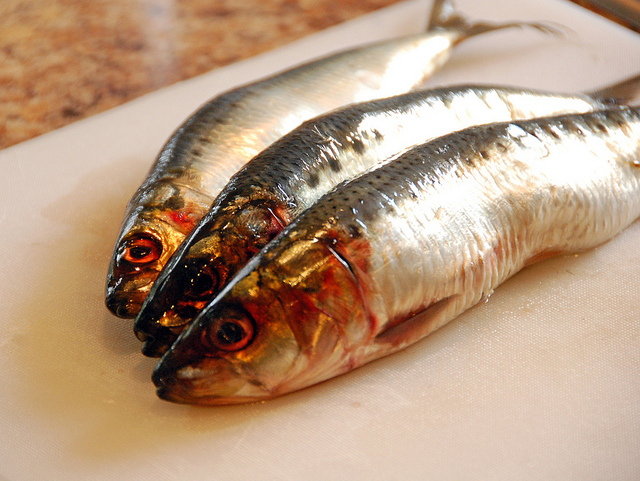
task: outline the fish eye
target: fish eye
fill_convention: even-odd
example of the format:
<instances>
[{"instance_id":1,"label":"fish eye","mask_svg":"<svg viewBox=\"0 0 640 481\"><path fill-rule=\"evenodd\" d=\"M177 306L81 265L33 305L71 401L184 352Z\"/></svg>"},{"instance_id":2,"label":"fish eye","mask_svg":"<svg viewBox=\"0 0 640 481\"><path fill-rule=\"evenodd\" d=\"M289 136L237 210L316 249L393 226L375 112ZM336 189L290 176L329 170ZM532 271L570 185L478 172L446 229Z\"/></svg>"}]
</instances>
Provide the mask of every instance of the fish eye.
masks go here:
<instances>
[{"instance_id":1,"label":"fish eye","mask_svg":"<svg viewBox=\"0 0 640 481\"><path fill-rule=\"evenodd\" d=\"M216 290L218 285L218 276L216 270L210 266L202 265L197 266L192 266L187 269L187 278L185 291L184 293L187 298L194 300L201 300L206 299L212 296Z\"/></svg>"},{"instance_id":2,"label":"fish eye","mask_svg":"<svg viewBox=\"0 0 640 481\"><path fill-rule=\"evenodd\" d=\"M126 241L124 245L124 251L122 255L122 259L129 263L137 266L150 263L156 261L160 256L162 252L162 247L159 241L149 235L145 235L132 238Z\"/></svg>"},{"instance_id":3,"label":"fish eye","mask_svg":"<svg viewBox=\"0 0 640 481\"><path fill-rule=\"evenodd\" d=\"M237 351L247 346L253 338L254 334L254 326L252 320L246 315L235 311L233 314L216 319L203 333L203 338L204 344L214 349L225 351Z\"/></svg>"}]
</instances>

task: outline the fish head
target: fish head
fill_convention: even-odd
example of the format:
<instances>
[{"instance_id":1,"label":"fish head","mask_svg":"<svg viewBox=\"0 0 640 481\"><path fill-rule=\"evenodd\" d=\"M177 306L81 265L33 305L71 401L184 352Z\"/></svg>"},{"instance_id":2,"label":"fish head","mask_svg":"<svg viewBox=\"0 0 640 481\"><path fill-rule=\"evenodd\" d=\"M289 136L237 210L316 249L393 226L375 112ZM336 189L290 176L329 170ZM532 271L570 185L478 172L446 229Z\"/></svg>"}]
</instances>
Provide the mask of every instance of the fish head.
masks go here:
<instances>
[{"instance_id":1,"label":"fish head","mask_svg":"<svg viewBox=\"0 0 640 481\"><path fill-rule=\"evenodd\" d=\"M128 207L122 227L117 240L108 271L106 290L106 305L116 316L124 318L132 318L136 316L158 275L176 249L206 211L209 202L184 189L161 184L149 193L149 189L135 195Z\"/></svg>"},{"instance_id":2,"label":"fish head","mask_svg":"<svg viewBox=\"0 0 640 481\"><path fill-rule=\"evenodd\" d=\"M306 387L350 370L353 366L358 346L367 334L367 318L358 284L353 273L331 248L314 239L294 243L274 257L271 245L250 261L165 353L154 371L153 378L159 397L169 401L194 404L226 404L251 402L270 398Z\"/></svg>"},{"instance_id":3,"label":"fish head","mask_svg":"<svg viewBox=\"0 0 640 481\"><path fill-rule=\"evenodd\" d=\"M252 202L241 205L234 204L223 209L215 205L190 236L186 240L160 275L136 318L134 330L138 338L144 342L142 353L150 357L160 357L207 304L212 301L229 279L263 247L281 231L283 222L274 214L275 208L265 203Z\"/></svg>"}]
</instances>

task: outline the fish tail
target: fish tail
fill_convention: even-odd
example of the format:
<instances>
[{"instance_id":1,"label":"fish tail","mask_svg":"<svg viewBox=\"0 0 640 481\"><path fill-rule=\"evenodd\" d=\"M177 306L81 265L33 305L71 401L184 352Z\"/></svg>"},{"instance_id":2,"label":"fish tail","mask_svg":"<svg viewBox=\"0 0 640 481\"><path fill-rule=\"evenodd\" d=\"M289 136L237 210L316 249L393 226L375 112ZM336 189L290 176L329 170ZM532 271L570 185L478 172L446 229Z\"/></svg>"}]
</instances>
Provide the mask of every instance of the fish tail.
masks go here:
<instances>
[{"instance_id":1,"label":"fish tail","mask_svg":"<svg viewBox=\"0 0 640 481\"><path fill-rule=\"evenodd\" d=\"M427 29L429 31L440 29L454 29L459 30L463 33L458 40L458 43L470 37L498 30L513 28L532 28L547 34L560 35L566 33L563 27L541 22L511 22L505 23L475 22L471 21L465 16L457 11L452 0L435 0L431 11L430 18Z\"/></svg>"},{"instance_id":2,"label":"fish tail","mask_svg":"<svg viewBox=\"0 0 640 481\"><path fill-rule=\"evenodd\" d=\"M615 105L638 105L640 102L640 75L637 75L616 83L587 93L591 97L602 101L605 103Z\"/></svg>"},{"instance_id":3,"label":"fish tail","mask_svg":"<svg viewBox=\"0 0 640 481\"><path fill-rule=\"evenodd\" d=\"M429 31L440 28L460 27L467 24L467 19L459 13L456 10L452 0L435 0L431 10L429 22L426 30Z\"/></svg>"}]
</instances>

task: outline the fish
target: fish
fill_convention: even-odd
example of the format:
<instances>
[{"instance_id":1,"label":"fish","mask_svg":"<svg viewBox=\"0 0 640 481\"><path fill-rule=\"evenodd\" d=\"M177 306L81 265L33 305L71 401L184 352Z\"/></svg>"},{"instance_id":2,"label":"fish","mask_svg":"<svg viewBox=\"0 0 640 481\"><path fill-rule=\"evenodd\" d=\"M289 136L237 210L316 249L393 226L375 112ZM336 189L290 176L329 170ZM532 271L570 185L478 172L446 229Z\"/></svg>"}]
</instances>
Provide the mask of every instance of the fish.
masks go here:
<instances>
[{"instance_id":1,"label":"fish","mask_svg":"<svg viewBox=\"0 0 640 481\"><path fill-rule=\"evenodd\" d=\"M454 10L451 0L435 0L427 32L386 41L337 53L221 94L203 105L174 132L163 147L147 176L128 204L107 273L105 300L107 308L118 317L127 318L135 317L159 273L181 242L210 208L213 201L232 175L254 156L274 141L306 120L346 104L403 93L419 86L449 59L455 46L468 38L506 28L529 26L544 32L558 33L556 28L539 23L516 22L497 24L471 22Z\"/></svg>"},{"instance_id":2,"label":"fish","mask_svg":"<svg viewBox=\"0 0 640 481\"><path fill-rule=\"evenodd\" d=\"M392 161L336 188L306 210L243 267L161 358L152 376L159 397L172 402L210 405L255 402L290 393L345 373L415 343L490 296L499 285L526 266L555 255L578 252L608 241L640 216L640 109L620 108L593 112L477 126L447 135L411 149Z\"/></svg>"},{"instance_id":3,"label":"fish","mask_svg":"<svg viewBox=\"0 0 640 481\"><path fill-rule=\"evenodd\" d=\"M581 113L601 109L636 97L640 80L639 75L587 95L561 94L507 87L485 86L459 86L417 91L393 97L351 105L309 120L265 149L233 176L194 231L187 237L158 277L134 322L134 331L143 344L142 353L150 357L160 357L204 307L216 296L229 279L299 214L341 182L357 176L409 148L450 132L479 124L569 113Z\"/></svg>"}]
</instances>

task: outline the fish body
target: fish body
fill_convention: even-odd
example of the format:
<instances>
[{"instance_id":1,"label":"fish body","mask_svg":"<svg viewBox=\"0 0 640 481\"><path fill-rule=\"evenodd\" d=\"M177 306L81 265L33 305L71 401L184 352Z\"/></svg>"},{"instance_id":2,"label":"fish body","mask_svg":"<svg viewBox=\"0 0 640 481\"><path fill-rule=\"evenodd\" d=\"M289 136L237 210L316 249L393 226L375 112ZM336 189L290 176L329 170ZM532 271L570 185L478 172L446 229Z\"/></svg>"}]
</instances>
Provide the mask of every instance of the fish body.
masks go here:
<instances>
[{"instance_id":1,"label":"fish body","mask_svg":"<svg viewBox=\"0 0 640 481\"><path fill-rule=\"evenodd\" d=\"M525 25L516 23L495 25L469 23L454 11L450 0L435 0L428 32L375 44L339 53L298 67L220 95L204 105L176 130L163 148L149 174L128 205L109 268L106 290L106 306L119 317L135 317L158 274L185 236L208 210L214 199L235 172L260 151L305 120L346 104L403 93L417 87L448 59L455 45L472 36L499 29ZM550 30L540 24L529 24L541 30Z\"/></svg>"},{"instance_id":2,"label":"fish body","mask_svg":"<svg viewBox=\"0 0 640 481\"><path fill-rule=\"evenodd\" d=\"M163 356L153 375L159 396L170 401L200 404L240 403L269 398L312 385L399 350L419 340L490 295L496 287L528 264L557 254L575 252L598 245L620 232L640 215L640 110L620 109L474 127L439 138L408 151L399 158L335 189L304 212L240 271Z\"/></svg>"},{"instance_id":3,"label":"fish body","mask_svg":"<svg viewBox=\"0 0 640 481\"><path fill-rule=\"evenodd\" d=\"M483 86L460 86L420 91L345 107L306 122L265 149L235 175L217 198L209 212L182 245L159 276L136 320L134 328L139 338L144 342L143 353L149 356L161 356L178 335L215 296L231 277L298 215L338 184L361 174L409 148L450 132L479 124L569 113L581 113L604 108L609 100L582 95L557 94L512 88ZM617 84L637 83L637 78Z\"/></svg>"}]
</instances>

